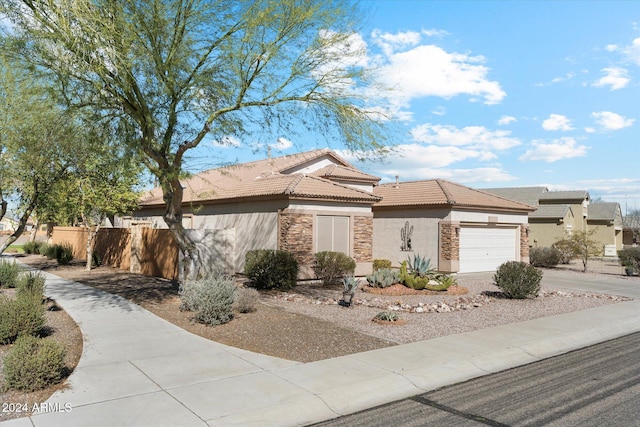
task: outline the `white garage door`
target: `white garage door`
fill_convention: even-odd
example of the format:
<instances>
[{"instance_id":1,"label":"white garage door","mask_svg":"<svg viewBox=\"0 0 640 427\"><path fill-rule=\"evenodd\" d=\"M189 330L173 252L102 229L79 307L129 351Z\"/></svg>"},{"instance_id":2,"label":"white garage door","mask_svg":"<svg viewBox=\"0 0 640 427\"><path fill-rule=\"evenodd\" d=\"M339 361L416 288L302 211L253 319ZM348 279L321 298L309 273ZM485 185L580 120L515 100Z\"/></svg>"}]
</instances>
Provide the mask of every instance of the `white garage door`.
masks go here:
<instances>
[{"instance_id":1,"label":"white garage door","mask_svg":"<svg viewBox=\"0 0 640 427\"><path fill-rule=\"evenodd\" d=\"M460 228L459 265L461 273L489 271L494 271L504 262L518 259L518 247L517 228L485 227L463 227Z\"/></svg>"}]
</instances>

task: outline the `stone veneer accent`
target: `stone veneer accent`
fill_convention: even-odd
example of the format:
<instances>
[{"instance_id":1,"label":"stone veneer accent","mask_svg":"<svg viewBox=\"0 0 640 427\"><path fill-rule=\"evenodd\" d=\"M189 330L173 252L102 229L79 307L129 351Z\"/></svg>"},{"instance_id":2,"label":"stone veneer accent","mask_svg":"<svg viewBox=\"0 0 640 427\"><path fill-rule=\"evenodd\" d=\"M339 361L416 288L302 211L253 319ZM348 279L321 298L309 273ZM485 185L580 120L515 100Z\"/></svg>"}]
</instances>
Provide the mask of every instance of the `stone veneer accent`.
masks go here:
<instances>
[{"instance_id":1,"label":"stone veneer accent","mask_svg":"<svg viewBox=\"0 0 640 427\"><path fill-rule=\"evenodd\" d=\"M529 228L527 224L522 224L520 228L520 253L521 261L525 262L529 262L529 243L528 232Z\"/></svg>"},{"instance_id":2,"label":"stone veneer accent","mask_svg":"<svg viewBox=\"0 0 640 427\"><path fill-rule=\"evenodd\" d=\"M459 234L456 236L456 228L460 228L460 224L453 224L441 223L440 228L440 239L441 245L440 252L440 256L443 260L452 261L459 260Z\"/></svg>"},{"instance_id":3,"label":"stone veneer accent","mask_svg":"<svg viewBox=\"0 0 640 427\"><path fill-rule=\"evenodd\" d=\"M372 262L373 256L373 216L354 216L353 233L354 233L353 250L353 257L356 262Z\"/></svg>"},{"instance_id":4,"label":"stone veneer accent","mask_svg":"<svg viewBox=\"0 0 640 427\"><path fill-rule=\"evenodd\" d=\"M279 218L279 249L291 252L301 266L310 266L314 263L313 240L313 215L309 214L291 213L280 213Z\"/></svg>"}]
</instances>

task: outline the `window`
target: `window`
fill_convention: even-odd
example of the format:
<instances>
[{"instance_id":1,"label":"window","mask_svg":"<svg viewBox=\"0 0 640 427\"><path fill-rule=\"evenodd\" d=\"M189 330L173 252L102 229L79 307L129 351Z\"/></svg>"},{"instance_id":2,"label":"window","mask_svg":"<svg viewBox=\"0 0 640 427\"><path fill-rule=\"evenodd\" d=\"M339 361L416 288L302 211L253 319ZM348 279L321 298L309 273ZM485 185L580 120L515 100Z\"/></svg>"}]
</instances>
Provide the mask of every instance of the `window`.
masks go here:
<instances>
[{"instance_id":1,"label":"window","mask_svg":"<svg viewBox=\"0 0 640 427\"><path fill-rule=\"evenodd\" d=\"M316 252L329 251L342 252L348 255L349 253L350 229L348 216L317 216L316 227Z\"/></svg>"}]
</instances>

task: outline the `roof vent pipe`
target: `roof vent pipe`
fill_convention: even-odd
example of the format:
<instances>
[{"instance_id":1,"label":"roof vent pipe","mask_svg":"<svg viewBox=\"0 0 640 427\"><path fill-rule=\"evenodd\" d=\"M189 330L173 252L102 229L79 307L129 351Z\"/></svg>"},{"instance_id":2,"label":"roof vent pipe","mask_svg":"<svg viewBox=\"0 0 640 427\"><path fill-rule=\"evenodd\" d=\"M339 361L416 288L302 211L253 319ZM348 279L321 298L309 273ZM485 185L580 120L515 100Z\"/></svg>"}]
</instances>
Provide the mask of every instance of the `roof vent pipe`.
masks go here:
<instances>
[{"instance_id":1,"label":"roof vent pipe","mask_svg":"<svg viewBox=\"0 0 640 427\"><path fill-rule=\"evenodd\" d=\"M399 188L399 175L395 175L395 183L394 188Z\"/></svg>"}]
</instances>

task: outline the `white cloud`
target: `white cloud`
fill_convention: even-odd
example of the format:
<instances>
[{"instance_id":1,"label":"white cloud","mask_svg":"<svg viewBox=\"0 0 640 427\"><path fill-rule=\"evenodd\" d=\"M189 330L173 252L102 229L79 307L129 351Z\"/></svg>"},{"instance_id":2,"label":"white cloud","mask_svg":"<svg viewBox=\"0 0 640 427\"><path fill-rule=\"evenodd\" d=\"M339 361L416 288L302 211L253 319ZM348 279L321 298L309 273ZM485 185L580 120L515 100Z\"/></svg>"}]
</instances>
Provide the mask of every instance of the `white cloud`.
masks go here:
<instances>
[{"instance_id":1,"label":"white cloud","mask_svg":"<svg viewBox=\"0 0 640 427\"><path fill-rule=\"evenodd\" d=\"M438 116L445 116L447 111L446 108L442 106L439 106L437 107L431 111L431 113Z\"/></svg>"},{"instance_id":2,"label":"white cloud","mask_svg":"<svg viewBox=\"0 0 640 427\"><path fill-rule=\"evenodd\" d=\"M271 147L277 150L283 151L292 147L293 143L289 140L285 138L279 137L281 138L278 138L276 143L268 145Z\"/></svg>"},{"instance_id":3,"label":"white cloud","mask_svg":"<svg viewBox=\"0 0 640 427\"><path fill-rule=\"evenodd\" d=\"M404 48L417 45L420 41L421 37L420 33L414 31L400 32L395 34L383 32L377 29L374 29L371 35L375 44L381 47L381 48L386 55L392 55L396 49Z\"/></svg>"},{"instance_id":4,"label":"white cloud","mask_svg":"<svg viewBox=\"0 0 640 427\"><path fill-rule=\"evenodd\" d=\"M630 45L623 48L624 53L630 61L639 66L640 66L640 37L635 39L634 39Z\"/></svg>"},{"instance_id":5,"label":"white cloud","mask_svg":"<svg viewBox=\"0 0 640 427\"><path fill-rule=\"evenodd\" d=\"M428 37L436 37L441 38L450 34L445 30L443 30L432 28L433 29L426 30L422 29L421 33Z\"/></svg>"},{"instance_id":6,"label":"white cloud","mask_svg":"<svg viewBox=\"0 0 640 427\"><path fill-rule=\"evenodd\" d=\"M596 123L602 127L607 130L617 130L632 126L635 121L635 119L626 118L618 114L611 112L605 111L600 112L596 112L592 113L592 117L595 119Z\"/></svg>"},{"instance_id":7,"label":"white cloud","mask_svg":"<svg viewBox=\"0 0 640 427\"><path fill-rule=\"evenodd\" d=\"M584 130L586 133L595 133L596 131L596 129L592 127L588 127L584 128Z\"/></svg>"},{"instance_id":8,"label":"white cloud","mask_svg":"<svg viewBox=\"0 0 640 427\"><path fill-rule=\"evenodd\" d=\"M628 72L626 69L619 67L609 67L601 70L605 75L598 80L592 84L592 86L599 87L610 86L610 90L617 90L626 87L630 80L628 76Z\"/></svg>"},{"instance_id":9,"label":"white cloud","mask_svg":"<svg viewBox=\"0 0 640 427\"><path fill-rule=\"evenodd\" d=\"M472 149L490 152L497 150L505 150L521 144L520 140L511 136L511 131L501 130L492 131L482 126L470 126L459 129L453 126L443 125L433 125L429 123L414 127L410 132L414 140L419 142L444 146L465 146Z\"/></svg>"},{"instance_id":10,"label":"white cloud","mask_svg":"<svg viewBox=\"0 0 640 427\"><path fill-rule=\"evenodd\" d=\"M571 122L566 116L557 114L550 114L549 118L543 121L542 128L549 131L557 130L566 131L572 130Z\"/></svg>"},{"instance_id":11,"label":"white cloud","mask_svg":"<svg viewBox=\"0 0 640 427\"><path fill-rule=\"evenodd\" d=\"M212 141L212 143L215 147L224 148L238 148L242 146L242 144L240 140L236 137L232 136L225 136L220 139L221 140L216 140Z\"/></svg>"},{"instance_id":12,"label":"white cloud","mask_svg":"<svg viewBox=\"0 0 640 427\"><path fill-rule=\"evenodd\" d=\"M497 121L498 125L507 125L517 121L516 117L504 115Z\"/></svg>"},{"instance_id":13,"label":"white cloud","mask_svg":"<svg viewBox=\"0 0 640 427\"><path fill-rule=\"evenodd\" d=\"M392 34L375 31L373 35L377 45L381 46L383 54L375 57L379 78L385 85L394 89L389 97L398 111L407 108L412 99L435 96L447 99L459 95L466 95L483 98L485 104L495 104L501 102L506 95L499 83L488 79L489 68L484 65L485 59L482 55L474 56L464 53L448 52L435 45L419 45L418 33L411 32Z\"/></svg>"},{"instance_id":14,"label":"white cloud","mask_svg":"<svg viewBox=\"0 0 640 427\"><path fill-rule=\"evenodd\" d=\"M570 137L563 137L565 138L556 139L549 143L545 143L540 141L532 141L533 148L527 150L524 155L519 158L523 161L538 160L548 162L553 162L565 159L579 157L584 157L589 147L582 145L578 145L575 139Z\"/></svg>"}]
</instances>

